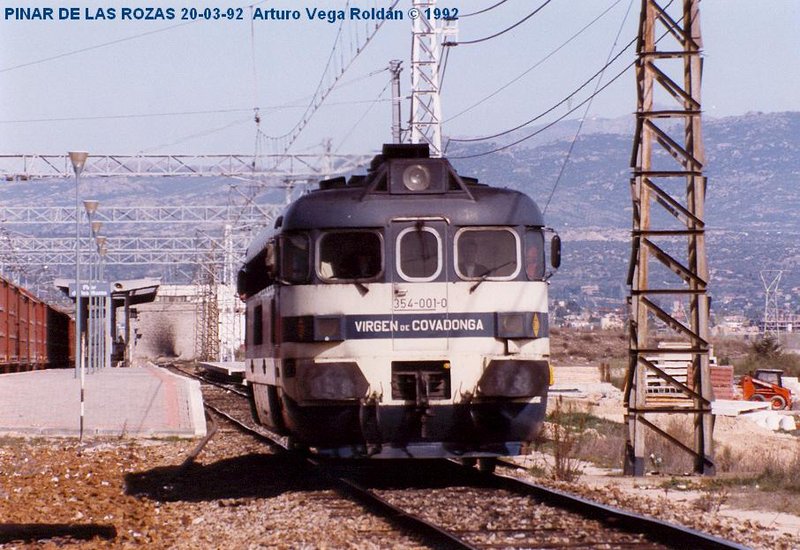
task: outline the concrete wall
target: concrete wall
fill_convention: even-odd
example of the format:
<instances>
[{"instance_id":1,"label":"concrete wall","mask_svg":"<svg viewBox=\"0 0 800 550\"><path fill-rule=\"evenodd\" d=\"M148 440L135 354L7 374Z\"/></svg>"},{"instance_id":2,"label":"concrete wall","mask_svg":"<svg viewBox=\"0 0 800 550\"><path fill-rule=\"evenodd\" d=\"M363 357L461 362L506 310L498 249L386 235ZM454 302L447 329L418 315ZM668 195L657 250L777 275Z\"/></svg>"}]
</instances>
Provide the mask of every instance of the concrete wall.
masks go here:
<instances>
[{"instance_id":1,"label":"concrete wall","mask_svg":"<svg viewBox=\"0 0 800 550\"><path fill-rule=\"evenodd\" d=\"M157 302L150 304L143 304L136 306L138 313L138 318L132 322L132 333L133 346L132 356L134 363L146 360L172 359L181 360L191 360L196 358L195 327L197 316L197 308L195 303L173 303ZM139 335L134 340L134 334Z\"/></svg>"},{"instance_id":2,"label":"concrete wall","mask_svg":"<svg viewBox=\"0 0 800 550\"><path fill-rule=\"evenodd\" d=\"M136 332L141 336L133 341L132 359L135 364L150 360L154 361L160 359L193 360L197 358L197 326L200 316L200 302L197 285L163 285L159 288L156 300L152 303L133 306L137 311L137 318L131 323L132 341ZM218 292L218 307L220 311L237 311L229 316L221 315L219 331L222 338L221 349L237 350L243 343L244 307L233 294L233 289L220 285ZM118 313L118 319L122 319L121 309Z\"/></svg>"}]
</instances>

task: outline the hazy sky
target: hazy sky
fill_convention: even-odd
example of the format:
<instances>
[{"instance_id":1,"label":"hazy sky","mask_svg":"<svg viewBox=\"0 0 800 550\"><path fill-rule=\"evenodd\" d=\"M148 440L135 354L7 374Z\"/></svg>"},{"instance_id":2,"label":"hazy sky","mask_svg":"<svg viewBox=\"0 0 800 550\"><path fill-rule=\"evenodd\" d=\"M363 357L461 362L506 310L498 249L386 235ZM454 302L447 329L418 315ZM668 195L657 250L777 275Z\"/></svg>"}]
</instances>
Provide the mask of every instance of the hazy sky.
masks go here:
<instances>
[{"instance_id":1,"label":"hazy sky","mask_svg":"<svg viewBox=\"0 0 800 550\"><path fill-rule=\"evenodd\" d=\"M259 9L296 9L302 11L300 21L251 21L251 3L219 0L215 2L108 0L70 3L80 7L81 20L58 20L59 2L29 0L0 3L0 154L58 153L81 148L94 153L236 153L269 152L277 143L264 137L286 134L298 123L321 78L340 24L307 20L306 10L344 8L349 2L328 0L282 0L255 2ZM451 47L444 77L442 100L445 134L479 136L506 130L536 116L568 96L636 36L641 0L551 0L540 12L504 35L476 44ZM701 7L705 57L703 108L708 115L718 117L761 111L800 110L800 0L702 0ZM334 150L345 153L367 152L390 140L389 73L384 70L390 59L403 59L402 93L410 90L411 23L407 15L412 0L400 0L397 7L407 13L403 21L387 21L342 77L341 84L309 122L291 151L319 150L321 142L330 137ZM508 0L493 11L460 19L458 39L465 42L495 34L527 16L546 0ZM635 78L630 70L594 100L588 116L615 118L635 111ZM242 8L243 20L181 21L182 9L194 6ZM348 22L341 29L343 48L335 49L335 68L351 59L351 50L367 36L368 24ZM122 8L172 7L176 19L121 21ZM55 21L20 21L6 15L8 7L53 8ZM496 3L492 0L438 1L439 8L457 8L463 16ZM541 123L547 123L587 97L596 84L592 83ZM632 46L604 74L605 83L635 58ZM360 8L390 5L390 0L352 0L348 5ZM92 14L116 9L114 20L85 20L85 7ZM529 69L527 74L490 99L482 100ZM259 107L262 137L258 139L253 108ZM408 102L403 103L403 117L408 117ZM453 117L480 101L470 112ZM569 118L582 116L582 108Z\"/></svg>"}]
</instances>

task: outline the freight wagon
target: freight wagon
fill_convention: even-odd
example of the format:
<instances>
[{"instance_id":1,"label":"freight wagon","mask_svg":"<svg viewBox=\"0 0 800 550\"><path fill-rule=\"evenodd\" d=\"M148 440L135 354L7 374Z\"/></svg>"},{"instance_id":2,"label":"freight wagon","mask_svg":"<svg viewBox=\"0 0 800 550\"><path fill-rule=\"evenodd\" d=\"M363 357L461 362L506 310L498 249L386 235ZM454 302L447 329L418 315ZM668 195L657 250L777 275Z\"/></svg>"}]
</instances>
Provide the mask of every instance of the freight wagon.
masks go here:
<instances>
[{"instance_id":1,"label":"freight wagon","mask_svg":"<svg viewBox=\"0 0 800 550\"><path fill-rule=\"evenodd\" d=\"M0 278L0 373L18 372L48 368L65 368L70 366L73 356L70 334L74 334L74 323L66 313L44 302L25 289L17 286L6 279Z\"/></svg>"}]
</instances>

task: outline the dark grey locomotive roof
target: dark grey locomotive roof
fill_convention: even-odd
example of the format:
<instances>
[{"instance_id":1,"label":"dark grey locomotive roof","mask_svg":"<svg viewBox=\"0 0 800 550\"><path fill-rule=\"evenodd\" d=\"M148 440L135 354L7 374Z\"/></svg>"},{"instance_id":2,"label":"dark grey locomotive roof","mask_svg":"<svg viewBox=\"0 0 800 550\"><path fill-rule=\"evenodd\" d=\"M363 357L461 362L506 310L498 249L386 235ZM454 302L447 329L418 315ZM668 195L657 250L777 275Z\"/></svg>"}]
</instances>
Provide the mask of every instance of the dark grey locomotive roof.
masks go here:
<instances>
[{"instance_id":1,"label":"dark grey locomotive roof","mask_svg":"<svg viewBox=\"0 0 800 550\"><path fill-rule=\"evenodd\" d=\"M383 154L376 157L367 176L353 176L348 183L342 178L321 182L320 188L301 197L291 204L284 213L278 228L271 228L258 235L248 247L247 262L258 255L272 236L277 232L319 229L369 227L376 228L387 226L394 218L443 217L455 226L482 225L508 225L543 226L544 222L540 209L530 197L518 191L479 184L474 180L459 177L446 159L435 159L445 165L450 183L441 192L409 193L396 194L379 185L385 181L392 162L410 159L428 159L427 146L385 145Z\"/></svg>"},{"instance_id":2,"label":"dark grey locomotive roof","mask_svg":"<svg viewBox=\"0 0 800 550\"><path fill-rule=\"evenodd\" d=\"M364 188L318 190L301 197L288 208L283 217L282 230L286 231L316 228L383 227L392 219L403 217L443 216L455 225L516 225L543 226L543 217L536 203L528 196L518 191L473 185L469 185L471 197L465 192L456 193L452 192L439 195L410 195L366 194Z\"/></svg>"}]
</instances>

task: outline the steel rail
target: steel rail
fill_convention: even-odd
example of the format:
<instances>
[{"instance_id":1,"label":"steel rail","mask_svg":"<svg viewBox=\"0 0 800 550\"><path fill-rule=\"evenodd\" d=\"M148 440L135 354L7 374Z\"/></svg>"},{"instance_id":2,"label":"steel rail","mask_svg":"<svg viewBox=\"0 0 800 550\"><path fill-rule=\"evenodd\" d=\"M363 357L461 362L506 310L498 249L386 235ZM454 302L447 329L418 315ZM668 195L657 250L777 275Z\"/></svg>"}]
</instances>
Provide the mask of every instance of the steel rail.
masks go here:
<instances>
[{"instance_id":1,"label":"steel rail","mask_svg":"<svg viewBox=\"0 0 800 550\"><path fill-rule=\"evenodd\" d=\"M488 479L498 487L517 494L532 496L541 501L601 522L614 528L632 533L642 533L655 542L678 548L692 548L736 550L747 550L749 547L676 524L630 512L602 504L567 493L510 476L495 473ZM515 468L504 462L499 463L504 467Z\"/></svg>"},{"instance_id":2,"label":"steel rail","mask_svg":"<svg viewBox=\"0 0 800 550\"><path fill-rule=\"evenodd\" d=\"M450 549L477 550L478 548L457 537L450 532L394 505L353 481L334 474L322 462L304 454L303 459L309 467L330 482L342 496L356 501L373 514L387 520L405 534L435 548ZM290 452L289 448L271 436L247 425L215 406L204 402L204 407L233 424L239 430L270 446L272 450L279 452ZM193 456L184 463L193 461L203 446L199 446L193 452ZM223 385L216 384L196 375L191 375L199 378L205 382L227 389ZM203 445L209 441L205 440Z\"/></svg>"},{"instance_id":3,"label":"steel rail","mask_svg":"<svg viewBox=\"0 0 800 550\"><path fill-rule=\"evenodd\" d=\"M371 512L383 517L405 532L410 534L435 548L475 550L481 547L472 545L454 534L418 516L390 503L373 492L350 479L338 476L328 471L324 464L308 456L307 461L312 464L328 479L336 485L340 492L357 501Z\"/></svg>"},{"instance_id":4,"label":"steel rail","mask_svg":"<svg viewBox=\"0 0 800 550\"><path fill-rule=\"evenodd\" d=\"M565 510L602 523L614 530L646 536L650 541L672 547L735 550L748 550L746 546L686 527L601 504L581 497L496 472L491 474L480 472L476 469L451 461L454 467L463 473L468 472L472 479L482 485L505 490L518 495L533 497L539 502ZM450 531L446 530L394 505L352 480L334 473L322 461L304 454L303 459L311 468L330 481L341 494L357 501L371 512L386 519L406 533L423 540L436 548L452 548L475 549L482 546L468 543ZM264 431L251 428L218 408L206 403L206 407L235 425L238 429L268 444L274 451L289 451L291 446L280 442L278 438ZM234 391L226 385L173 366L181 372L207 383L229 391ZM498 459L498 466L510 469L522 469L519 465ZM245 396L242 392L235 391L238 395Z\"/></svg>"}]
</instances>

